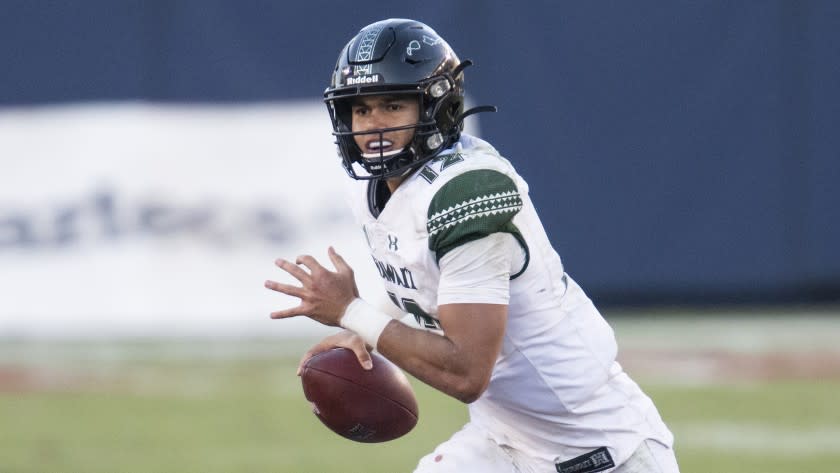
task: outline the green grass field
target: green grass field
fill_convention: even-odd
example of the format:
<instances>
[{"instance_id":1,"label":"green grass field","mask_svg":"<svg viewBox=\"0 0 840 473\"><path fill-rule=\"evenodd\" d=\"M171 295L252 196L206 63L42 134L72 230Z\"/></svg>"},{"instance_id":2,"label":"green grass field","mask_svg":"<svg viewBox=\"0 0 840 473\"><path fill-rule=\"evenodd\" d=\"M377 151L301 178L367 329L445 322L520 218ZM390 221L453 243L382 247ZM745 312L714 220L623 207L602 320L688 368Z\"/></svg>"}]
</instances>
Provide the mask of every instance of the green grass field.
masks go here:
<instances>
[{"instance_id":1,"label":"green grass field","mask_svg":"<svg viewBox=\"0 0 840 473\"><path fill-rule=\"evenodd\" d=\"M65 341L61 342L3 341L0 350L0 472L219 472L390 473L411 471L417 460L466 422L465 406L415 382L420 408L420 422L409 435L387 444L357 444L338 437L319 423L311 412L294 372L298 357L309 341L295 340L198 340ZM840 410L837 406L840 378L829 376L806 379L795 375L719 380L664 376L638 368L640 385L653 397L676 436L678 457L683 472L773 472L840 471Z\"/></svg>"}]
</instances>

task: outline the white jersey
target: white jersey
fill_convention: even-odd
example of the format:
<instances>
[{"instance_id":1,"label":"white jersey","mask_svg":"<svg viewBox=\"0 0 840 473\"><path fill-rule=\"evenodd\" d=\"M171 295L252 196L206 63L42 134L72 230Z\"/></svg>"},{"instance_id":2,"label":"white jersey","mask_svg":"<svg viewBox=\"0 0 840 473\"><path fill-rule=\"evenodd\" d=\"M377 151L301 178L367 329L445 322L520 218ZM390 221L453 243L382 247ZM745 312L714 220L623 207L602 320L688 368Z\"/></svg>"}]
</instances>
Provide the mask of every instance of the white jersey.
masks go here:
<instances>
[{"instance_id":1,"label":"white jersey","mask_svg":"<svg viewBox=\"0 0 840 473\"><path fill-rule=\"evenodd\" d=\"M490 144L465 134L458 143L404 180L380 211L377 207L377 189L386 185L381 181L356 182L352 204L389 298L427 329L440 330L437 309L440 258L455 247L497 232L513 233L527 253L525 269L511 276L507 324L503 346L485 393L469 407L472 422L488 430L498 443L509 445L549 461L566 461L604 446L614 464L621 464L646 438L671 446L673 438L650 400L615 361L617 348L613 331L578 285L565 273L559 255L554 251L528 196L528 185Z\"/></svg>"}]
</instances>

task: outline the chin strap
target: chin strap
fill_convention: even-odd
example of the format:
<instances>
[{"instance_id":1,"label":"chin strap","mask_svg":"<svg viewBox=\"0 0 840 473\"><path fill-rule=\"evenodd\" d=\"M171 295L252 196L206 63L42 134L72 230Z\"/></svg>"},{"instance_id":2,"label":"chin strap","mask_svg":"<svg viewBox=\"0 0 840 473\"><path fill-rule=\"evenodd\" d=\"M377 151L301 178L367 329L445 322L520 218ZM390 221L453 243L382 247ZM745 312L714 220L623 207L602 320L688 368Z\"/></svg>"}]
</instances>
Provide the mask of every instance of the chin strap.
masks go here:
<instances>
[{"instance_id":1,"label":"chin strap","mask_svg":"<svg viewBox=\"0 0 840 473\"><path fill-rule=\"evenodd\" d=\"M486 112L497 112L497 107L489 105L485 105L481 106L477 106L463 112L456 118L455 122L455 126L459 126L463 121L467 117L474 114Z\"/></svg>"}]
</instances>

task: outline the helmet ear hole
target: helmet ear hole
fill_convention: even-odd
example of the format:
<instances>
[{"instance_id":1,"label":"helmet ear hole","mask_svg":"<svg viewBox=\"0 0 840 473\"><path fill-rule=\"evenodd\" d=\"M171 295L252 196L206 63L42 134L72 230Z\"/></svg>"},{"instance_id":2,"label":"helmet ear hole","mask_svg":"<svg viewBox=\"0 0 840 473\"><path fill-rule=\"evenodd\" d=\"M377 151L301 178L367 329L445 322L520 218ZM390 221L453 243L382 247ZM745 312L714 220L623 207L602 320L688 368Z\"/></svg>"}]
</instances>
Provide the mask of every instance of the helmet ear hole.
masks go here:
<instances>
[{"instance_id":1,"label":"helmet ear hole","mask_svg":"<svg viewBox=\"0 0 840 473\"><path fill-rule=\"evenodd\" d=\"M334 130L340 132L347 132L351 131L352 125L352 110L348 99L343 99L341 100L335 100L328 103L328 107L333 117L333 122Z\"/></svg>"},{"instance_id":2,"label":"helmet ear hole","mask_svg":"<svg viewBox=\"0 0 840 473\"><path fill-rule=\"evenodd\" d=\"M463 108L463 101L458 97L453 99L448 109L448 118L454 123L457 119L461 112Z\"/></svg>"}]
</instances>

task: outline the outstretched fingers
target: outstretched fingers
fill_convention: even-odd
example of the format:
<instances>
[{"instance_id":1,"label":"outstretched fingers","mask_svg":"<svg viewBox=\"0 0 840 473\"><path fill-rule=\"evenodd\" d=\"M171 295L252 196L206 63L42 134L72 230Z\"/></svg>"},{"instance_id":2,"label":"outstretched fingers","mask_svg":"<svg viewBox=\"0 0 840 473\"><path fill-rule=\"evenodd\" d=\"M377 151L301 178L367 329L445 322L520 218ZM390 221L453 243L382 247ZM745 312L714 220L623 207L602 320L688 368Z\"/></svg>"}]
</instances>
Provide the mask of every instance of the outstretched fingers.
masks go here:
<instances>
[{"instance_id":1,"label":"outstretched fingers","mask_svg":"<svg viewBox=\"0 0 840 473\"><path fill-rule=\"evenodd\" d=\"M358 297L358 289L355 284L352 271L346 263L334 250L330 250L330 257L335 265L339 268L338 272L331 271L322 266L315 258L309 255L298 256L294 264L281 258L275 261L276 265L300 281L299 285L293 285L267 280L264 284L266 288L300 299L298 307L272 313L271 318L283 318L301 315L309 317L316 321L326 325L338 326L341 316L347 305L354 297Z\"/></svg>"},{"instance_id":2,"label":"outstretched fingers","mask_svg":"<svg viewBox=\"0 0 840 473\"><path fill-rule=\"evenodd\" d=\"M273 319L280 319L298 316L302 316L307 315L308 308L303 301L307 292L305 288L281 283L275 281L267 280L264 284L266 288L291 296L301 299L301 304L295 307L279 311L272 312L269 316Z\"/></svg>"},{"instance_id":3,"label":"outstretched fingers","mask_svg":"<svg viewBox=\"0 0 840 473\"><path fill-rule=\"evenodd\" d=\"M296 264L294 264L284 259L280 258L275 261L275 265L282 269L300 281L305 284L312 280L310 274L309 274Z\"/></svg>"},{"instance_id":4,"label":"outstretched fingers","mask_svg":"<svg viewBox=\"0 0 840 473\"><path fill-rule=\"evenodd\" d=\"M301 304L299 306L279 311L272 312L270 315L270 319L282 319L305 315L305 309Z\"/></svg>"},{"instance_id":5,"label":"outstretched fingers","mask_svg":"<svg viewBox=\"0 0 840 473\"><path fill-rule=\"evenodd\" d=\"M302 255L297 257L296 264L306 266L310 271L310 273L314 273L317 271L322 271L326 269L314 258L310 255Z\"/></svg>"},{"instance_id":6,"label":"outstretched fingers","mask_svg":"<svg viewBox=\"0 0 840 473\"><path fill-rule=\"evenodd\" d=\"M270 280L266 280L264 284L265 287L271 290L302 299L304 296L306 291L303 287L299 287Z\"/></svg>"},{"instance_id":7,"label":"outstretched fingers","mask_svg":"<svg viewBox=\"0 0 840 473\"><path fill-rule=\"evenodd\" d=\"M355 297L360 297L359 292L356 284L352 267L346 262L342 256L338 254L334 248L331 245L328 249L328 255L339 274L349 275L353 283L353 292Z\"/></svg>"}]
</instances>

